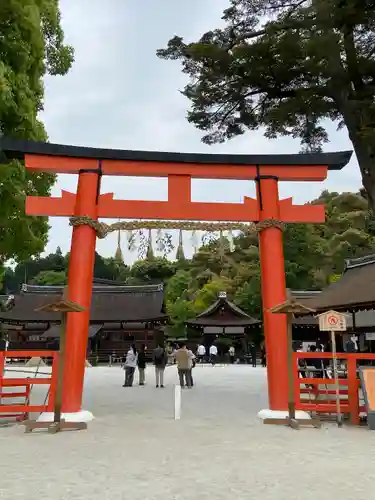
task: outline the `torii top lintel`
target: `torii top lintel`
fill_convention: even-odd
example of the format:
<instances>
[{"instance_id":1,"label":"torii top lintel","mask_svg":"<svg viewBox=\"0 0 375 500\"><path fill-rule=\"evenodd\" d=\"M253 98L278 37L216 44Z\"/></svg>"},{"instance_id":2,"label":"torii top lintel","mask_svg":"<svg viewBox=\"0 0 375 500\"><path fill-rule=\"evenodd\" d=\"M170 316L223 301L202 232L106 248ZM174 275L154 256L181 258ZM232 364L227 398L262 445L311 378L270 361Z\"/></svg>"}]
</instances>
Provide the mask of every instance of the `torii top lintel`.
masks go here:
<instances>
[{"instance_id":1,"label":"torii top lintel","mask_svg":"<svg viewBox=\"0 0 375 500\"><path fill-rule=\"evenodd\" d=\"M31 170L55 173L78 174L81 170L98 168L99 160L102 175L144 176L151 177L166 177L170 175L184 175L194 178L252 180L256 179L259 174L276 176L280 181L323 181L327 175L327 170L340 170L350 161L352 151L325 153L270 155L246 155L157 152L103 149L18 140L2 137L0 141L0 152L5 159L24 159L26 167Z\"/></svg>"}]
</instances>

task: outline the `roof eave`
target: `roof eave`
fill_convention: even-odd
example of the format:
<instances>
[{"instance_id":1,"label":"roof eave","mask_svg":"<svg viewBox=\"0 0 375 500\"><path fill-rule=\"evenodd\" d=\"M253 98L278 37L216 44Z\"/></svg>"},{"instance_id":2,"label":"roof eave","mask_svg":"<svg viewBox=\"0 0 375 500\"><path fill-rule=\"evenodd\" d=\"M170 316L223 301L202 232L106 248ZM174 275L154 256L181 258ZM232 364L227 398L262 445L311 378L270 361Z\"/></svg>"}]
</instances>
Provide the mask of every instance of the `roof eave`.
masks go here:
<instances>
[{"instance_id":1,"label":"roof eave","mask_svg":"<svg viewBox=\"0 0 375 500\"><path fill-rule=\"evenodd\" d=\"M110 160L119 160L138 161L185 163L218 164L249 165L273 165L282 166L305 165L327 165L329 170L341 170L349 162L353 151L346 151L323 153L264 155L243 155L169 152L151 151L140 151L96 148L56 144L12 139L3 136L0 140L0 160L23 159L25 154L79 158Z\"/></svg>"},{"instance_id":2,"label":"roof eave","mask_svg":"<svg viewBox=\"0 0 375 500\"><path fill-rule=\"evenodd\" d=\"M243 327L252 326L256 325L261 324L261 321L255 320L249 321L248 323L244 322L239 323L231 322L233 323L220 324L220 321L207 323L202 322L193 320L189 320L184 323L186 324L196 326L205 327L214 326L227 328L225 327Z\"/></svg>"}]
</instances>

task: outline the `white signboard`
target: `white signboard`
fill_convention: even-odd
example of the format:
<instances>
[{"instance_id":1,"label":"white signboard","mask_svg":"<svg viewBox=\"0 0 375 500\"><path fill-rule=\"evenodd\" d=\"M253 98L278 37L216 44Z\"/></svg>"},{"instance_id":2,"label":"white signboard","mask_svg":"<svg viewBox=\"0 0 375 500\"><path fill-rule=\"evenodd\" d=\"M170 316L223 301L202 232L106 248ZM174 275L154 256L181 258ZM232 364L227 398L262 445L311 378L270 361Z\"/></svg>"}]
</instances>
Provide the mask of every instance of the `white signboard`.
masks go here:
<instances>
[{"instance_id":1,"label":"white signboard","mask_svg":"<svg viewBox=\"0 0 375 500\"><path fill-rule=\"evenodd\" d=\"M224 332L226 334L243 334L244 332L244 327L240 327L233 326L229 327L225 327Z\"/></svg>"},{"instance_id":2,"label":"white signboard","mask_svg":"<svg viewBox=\"0 0 375 500\"><path fill-rule=\"evenodd\" d=\"M366 338L366 340L375 340L375 333L373 332L366 332L365 336Z\"/></svg>"},{"instance_id":3,"label":"white signboard","mask_svg":"<svg viewBox=\"0 0 375 500\"><path fill-rule=\"evenodd\" d=\"M223 332L223 327L209 326L208 327L204 327L204 333L207 334L222 334Z\"/></svg>"},{"instance_id":4,"label":"white signboard","mask_svg":"<svg viewBox=\"0 0 375 500\"><path fill-rule=\"evenodd\" d=\"M319 320L319 327L320 331L333 331L337 332L342 331L346 331L347 327L346 322L346 315L335 311L328 311L318 316Z\"/></svg>"}]
</instances>

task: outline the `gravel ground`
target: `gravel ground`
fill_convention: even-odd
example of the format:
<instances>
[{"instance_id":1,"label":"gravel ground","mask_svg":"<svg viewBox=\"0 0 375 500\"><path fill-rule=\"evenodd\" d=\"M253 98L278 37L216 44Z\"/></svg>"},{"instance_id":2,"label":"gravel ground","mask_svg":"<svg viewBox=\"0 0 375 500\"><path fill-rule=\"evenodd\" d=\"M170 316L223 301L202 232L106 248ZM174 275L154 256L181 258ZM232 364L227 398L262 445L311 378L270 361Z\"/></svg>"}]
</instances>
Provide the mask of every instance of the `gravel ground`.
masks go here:
<instances>
[{"instance_id":1,"label":"gravel ground","mask_svg":"<svg viewBox=\"0 0 375 500\"><path fill-rule=\"evenodd\" d=\"M123 372L119 367L88 368L86 372L85 409L92 410L96 418L86 431L61 433L56 435L41 433L23 434L23 427L0 428L1 471L0 498L8 500L41 498L51 500L126 500L191 500L196 499L225 500L254 499L297 500L320 499L361 500L374 498L375 464L375 434L364 428L337 429L332 423L319 430L307 428L297 432L284 427L263 425L256 415L259 410L267 406L265 369L244 366L195 367L195 389L182 392L182 417L178 422L173 420L173 385L177 380L175 367L167 368L166 389L156 389L153 384L152 369L148 371L148 384L144 387L122 388Z\"/></svg>"}]
</instances>

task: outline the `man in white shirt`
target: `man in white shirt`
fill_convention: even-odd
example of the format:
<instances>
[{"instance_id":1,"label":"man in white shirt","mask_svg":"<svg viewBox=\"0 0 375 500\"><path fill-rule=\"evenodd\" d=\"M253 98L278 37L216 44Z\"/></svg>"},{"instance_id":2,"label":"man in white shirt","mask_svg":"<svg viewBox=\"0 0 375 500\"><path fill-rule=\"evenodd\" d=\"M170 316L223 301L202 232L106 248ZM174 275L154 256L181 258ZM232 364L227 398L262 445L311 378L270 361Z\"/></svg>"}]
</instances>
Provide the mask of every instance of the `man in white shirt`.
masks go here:
<instances>
[{"instance_id":1,"label":"man in white shirt","mask_svg":"<svg viewBox=\"0 0 375 500\"><path fill-rule=\"evenodd\" d=\"M206 352L206 349L204 345L203 344L199 344L201 345L198 345L197 354L198 360L201 364L202 363L205 361Z\"/></svg>"},{"instance_id":2,"label":"man in white shirt","mask_svg":"<svg viewBox=\"0 0 375 500\"><path fill-rule=\"evenodd\" d=\"M218 350L216 346L217 345L212 344L209 349L210 359L212 366L215 366L216 360L217 360Z\"/></svg>"}]
</instances>

